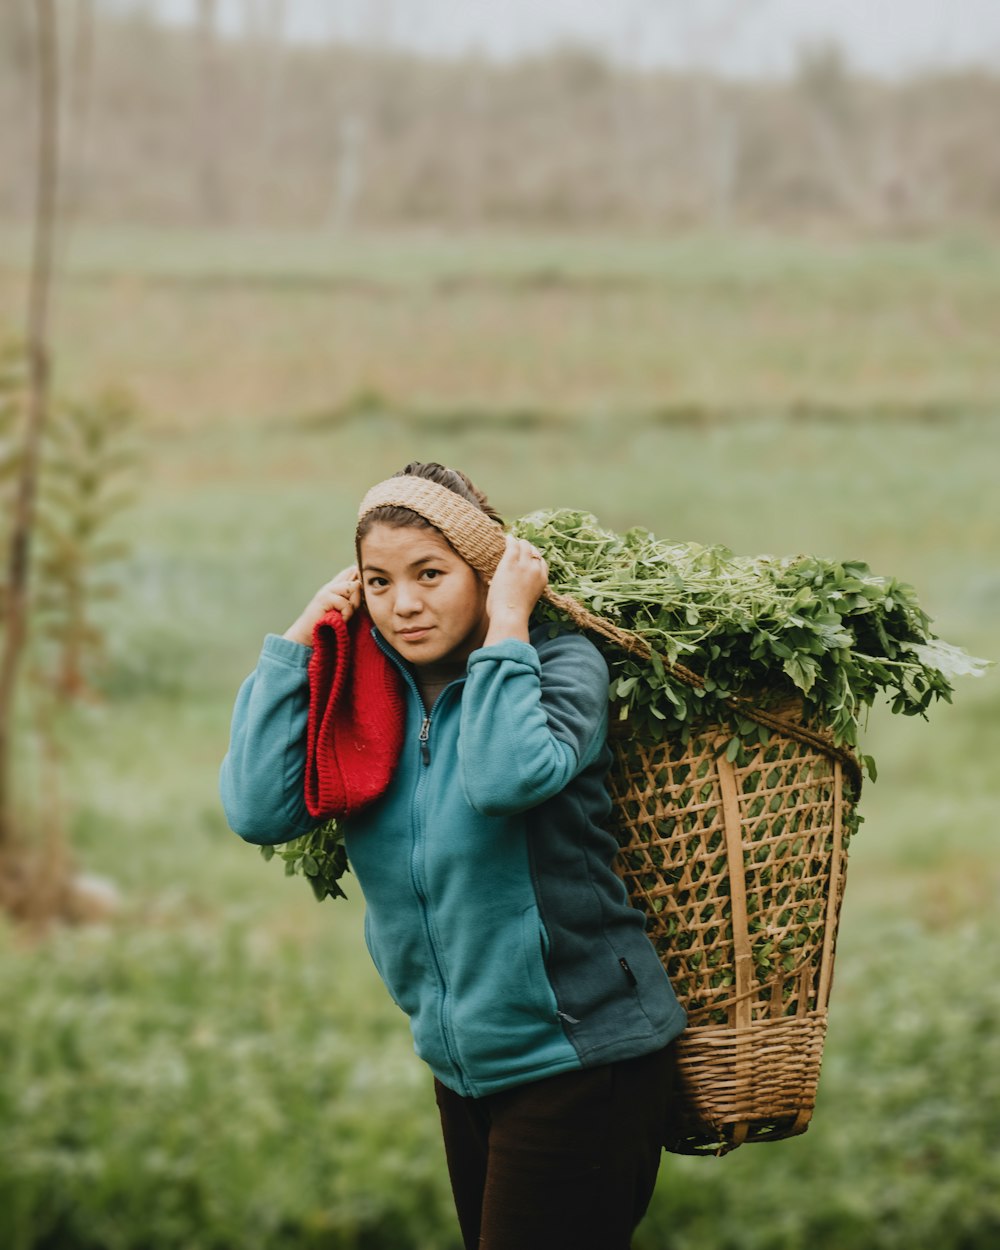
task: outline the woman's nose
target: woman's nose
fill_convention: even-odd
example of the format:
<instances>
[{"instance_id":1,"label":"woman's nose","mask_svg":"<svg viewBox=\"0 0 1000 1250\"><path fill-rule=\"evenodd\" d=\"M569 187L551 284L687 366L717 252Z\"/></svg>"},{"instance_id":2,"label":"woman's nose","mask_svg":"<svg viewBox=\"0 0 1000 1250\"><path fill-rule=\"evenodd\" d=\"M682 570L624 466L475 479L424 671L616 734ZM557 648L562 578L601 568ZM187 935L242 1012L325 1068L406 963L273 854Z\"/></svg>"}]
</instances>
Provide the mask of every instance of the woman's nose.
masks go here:
<instances>
[{"instance_id":1,"label":"woman's nose","mask_svg":"<svg viewBox=\"0 0 1000 1250\"><path fill-rule=\"evenodd\" d=\"M408 616L420 611L422 607L422 603L419 593L419 587L403 585L397 588L394 607L397 614L401 616Z\"/></svg>"}]
</instances>

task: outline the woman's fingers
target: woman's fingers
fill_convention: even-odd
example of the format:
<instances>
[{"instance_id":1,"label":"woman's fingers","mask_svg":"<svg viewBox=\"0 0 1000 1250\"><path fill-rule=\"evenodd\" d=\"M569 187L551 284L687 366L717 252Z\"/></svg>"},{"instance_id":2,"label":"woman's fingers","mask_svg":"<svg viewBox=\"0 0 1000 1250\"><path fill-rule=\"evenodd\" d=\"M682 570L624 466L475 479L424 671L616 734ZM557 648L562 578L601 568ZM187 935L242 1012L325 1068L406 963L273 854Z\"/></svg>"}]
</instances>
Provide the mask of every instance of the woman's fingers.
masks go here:
<instances>
[{"instance_id":1,"label":"woman's fingers","mask_svg":"<svg viewBox=\"0 0 1000 1250\"><path fill-rule=\"evenodd\" d=\"M354 565L340 572L317 592L314 601L321 616L334 609L340 612L346 621L361 602L361 586L359 574Z\"/></svg>"},{"instance_id":2,"label":"woman's fingers","mask_svg":"<svg viewBox=\"0 0 1000 1250\"><path fill-rule=\"evenodd\" d=\"M506 539L506 548L491 581L487 604L487 612L492 619L499 614L512 613L527 617L545 588L548 578L547 565L539 552L528 541L508 535Z\"/></svg>"},{"instance_id":3,"label":"woman's fingers","mask_svg":"<svg viewBox=\"0 0 1000 1250\"><path fill-rule=\"evenodd\" d=\"M527 554L529 559L539 564L542 569L544 569L547 577L548 566L542 554L535 546L527 542Z\"/></svg>"},{"instance_id":4,"label":"woman's fingers","mask_svg":"<svg viewBox=\"0 0 1000 1250\"><path fill-rule=\"evenodd\" d=\"M332 610L338 611L346 623L361 604L361 582L356 566L349 566L324 585L316 592L303 612L283 636L307 645L311 645L314 626Z\"/></svg>"},{"instance_id":5,"label":"woman's fingers","mask_svg":"<svg viewBox=\"0 0 1000 1250\"><path fill-rule=\"evenodd\" d=\"M506 550L502 562L506 561L521 572L536 573L543 570L547 581L547 564L539 550L527 540L508 535L506 539Z\"/></svg>"}]
</instances>

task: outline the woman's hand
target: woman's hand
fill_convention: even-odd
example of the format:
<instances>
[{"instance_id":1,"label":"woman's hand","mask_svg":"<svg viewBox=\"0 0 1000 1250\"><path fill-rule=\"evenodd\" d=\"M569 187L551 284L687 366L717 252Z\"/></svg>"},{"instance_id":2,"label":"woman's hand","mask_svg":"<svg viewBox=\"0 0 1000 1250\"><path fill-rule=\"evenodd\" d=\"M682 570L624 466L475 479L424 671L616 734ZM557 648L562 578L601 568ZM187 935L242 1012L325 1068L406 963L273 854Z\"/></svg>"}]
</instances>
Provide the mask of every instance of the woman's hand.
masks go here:
<instances>
[{"instance_id":1,"label":"woman's hand","mask_svg":"<svg viewBox=\"0 0 1000 1250\"><path fill-rule=\"evenodd\" d=\"M536 548L526 540L507 535L506 549L491 580L486 603L486 612L490 623L484 645L512 638L528 641L528 626L530 614L548 582L548 570L546 562Z\"/></svg>"},{"instance_id":2,"label":"woman's hand","mask_svg":"<svg viewBox=\"0 0 1000 1250\"><path fill-rule=\"evenodd\" d=\"M301 614L285 633L284 637L307 646L312 646L314 626L331 610L338 610L346 623L361 604L361 582L357 567L352 565L339 573L317 591Z\"/></svg>"}]
</instances>

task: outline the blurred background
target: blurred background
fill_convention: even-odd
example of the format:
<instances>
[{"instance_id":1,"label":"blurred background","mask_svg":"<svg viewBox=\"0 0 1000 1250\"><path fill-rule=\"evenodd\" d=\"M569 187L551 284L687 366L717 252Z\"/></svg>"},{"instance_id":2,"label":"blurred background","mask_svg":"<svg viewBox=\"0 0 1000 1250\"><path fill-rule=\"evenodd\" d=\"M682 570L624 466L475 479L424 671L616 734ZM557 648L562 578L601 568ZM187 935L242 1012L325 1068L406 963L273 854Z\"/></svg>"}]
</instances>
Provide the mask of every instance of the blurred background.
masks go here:
<instances>
[{"instance_id":1,"label":"blurred background","mask_svg":"<svg viewBox=\"0 0 1000 1250\"><path fill-rule=\"evenodd\" d=\"M0 479L4 548L0 750L0 1245L14 1250L457 1250L458 1242L428 1077L363 951L360 898L322 903L226 830L215 790L233 698L267 631L283 632L320 583L352 560L353 515L364 488L416 458L463 467L507 518L544 506L588 509L607 526L758 552L856 558L915 585L941 636L983 657L1000 655L1000 522L995 493L1000 457L1000 10L992 0L892 0L814 5L784 0L506 0L5 0L0 11ZM1000 859L996 845L1000 692L994 672L917 721L873 709L863 746L880 764L851 854L819 1103L807 1135L710 1160L669 1157L635 1250L921 1250L980 1250L1000 1244ZM17 491L42 416L33 507ZM20 596L17 557L29 532L30 584Z\"/></svg>"}]
</instances>

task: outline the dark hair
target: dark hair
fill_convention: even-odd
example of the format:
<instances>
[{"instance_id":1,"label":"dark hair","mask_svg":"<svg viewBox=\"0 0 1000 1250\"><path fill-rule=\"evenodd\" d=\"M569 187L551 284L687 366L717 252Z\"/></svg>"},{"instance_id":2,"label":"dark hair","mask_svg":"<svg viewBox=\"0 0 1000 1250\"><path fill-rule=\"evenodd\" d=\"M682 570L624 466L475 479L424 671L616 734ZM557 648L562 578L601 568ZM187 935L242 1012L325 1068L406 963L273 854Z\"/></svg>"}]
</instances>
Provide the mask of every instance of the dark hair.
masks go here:
<instances>
[{"instance_id":1,"label":"dark hair","mask_svg":"<svg viewBox=\"0 0 1000 1250\"><path fill-rule=\"evenodd\" d=\"M456 469L451 469L435 462L412 462L392 477L414 476L424 478L453 491L478 508L499 525L503 525L503 520L491 506L485 494L476 488L466 474ZM356 533L356 545L367 534L372 526L380 523L399 528L410 527L436 528L423 517L409 508L393 505L383 505L371 511L359 522Z\"/></svg>"}]
</instances>

